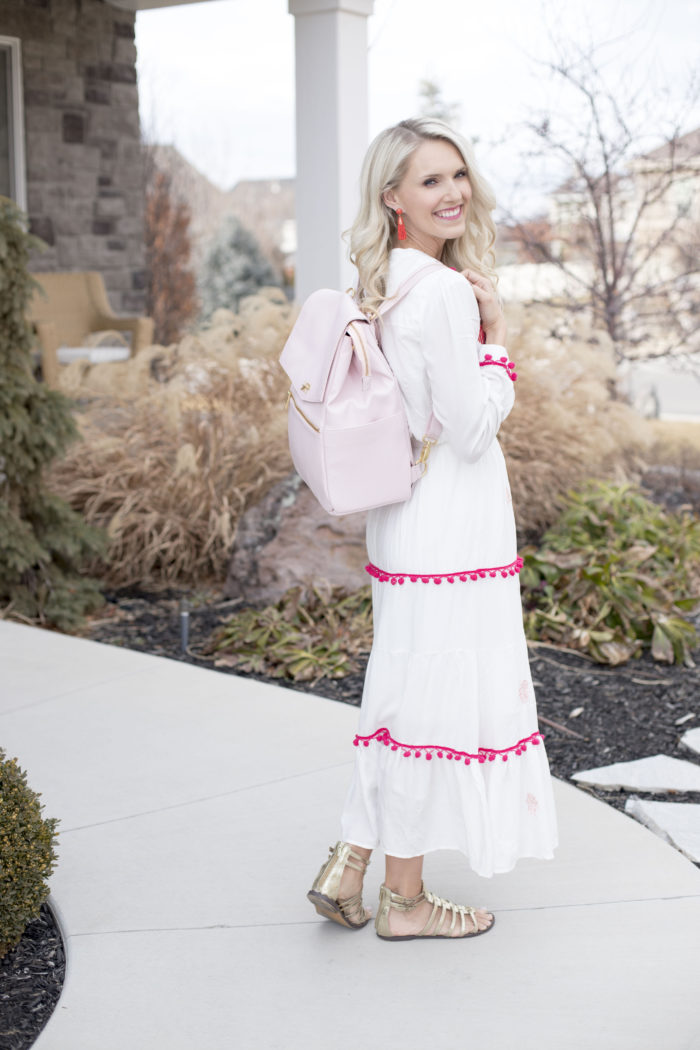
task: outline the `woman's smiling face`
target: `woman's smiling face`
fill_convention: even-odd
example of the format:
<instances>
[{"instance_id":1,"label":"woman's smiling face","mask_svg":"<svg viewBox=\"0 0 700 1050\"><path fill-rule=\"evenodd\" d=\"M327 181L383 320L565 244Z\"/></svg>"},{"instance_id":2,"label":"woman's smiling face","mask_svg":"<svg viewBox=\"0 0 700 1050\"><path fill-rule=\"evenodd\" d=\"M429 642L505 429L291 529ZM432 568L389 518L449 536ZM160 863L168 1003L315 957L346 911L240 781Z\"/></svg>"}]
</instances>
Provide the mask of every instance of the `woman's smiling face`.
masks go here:
<instances>
[{"instance_id":1,"label":"woman's smiling face","mask_svg":"<svg viewBox=\"0 0 700 1050\"><path fill-rule=\"evenodd\" d=\"M464 159L453 144L441 139L426 139L415 151L411 157L405 176L398 186L384 195L384 202L393 209L402 208L406 234L401 246L417 248L438 258L446 240L461 236L465 232L467 207L471 197L471 188Z\"/></svg>"}]
</instances>

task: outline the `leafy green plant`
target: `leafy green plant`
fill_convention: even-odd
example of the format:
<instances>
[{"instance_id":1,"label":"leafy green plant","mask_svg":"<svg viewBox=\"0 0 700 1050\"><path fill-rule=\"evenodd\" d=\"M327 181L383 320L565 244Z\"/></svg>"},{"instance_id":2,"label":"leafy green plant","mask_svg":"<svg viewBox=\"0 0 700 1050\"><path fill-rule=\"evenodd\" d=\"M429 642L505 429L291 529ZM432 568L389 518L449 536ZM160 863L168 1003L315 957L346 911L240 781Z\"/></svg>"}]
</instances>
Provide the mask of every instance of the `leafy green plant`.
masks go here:
<instances>
[{"instance_id":1,"label":"leafy green plant","mask_svg":"<svg viewBox=\"0 0 700 1050\"><path fill-rule=\"evenodd\" d=\"M276 603L259 610L245 610L234 615L211 639L206 651L214 656L215 664L292 680L314 682L324 677L335 678L342 677L357 669L356 657L370 650L372 637L371 588L367 586L351 594L339 587L308 586L291 588Z\"/></svg>"},{"instance_id":2,"label":"leafy green plant","mask_svg":"<svg viewBox=\"0 0 700 1050\"><path fill-rule=\"evenodd\" d=\"M7 759L4 751L0 750L0 959L19 942L28 923L39 915L40 906L49 895L47 880L53 870L56 860L54 842L57 836L57 819L44 819L41 814L40 796L27 785L26 773L20 769L15 758Z\"/></svg>"},{"instance_id":3,"label":"leafy green plant","mask_svg":"<svg viewBox=\"0 0 700 1050\"><path fill-rule=\"evenodd\" d=\"M33 336L25 314L34 283L27 269L29 251L39 243L26 233L21 215L10 200L0 197L0 612L68 629L80 624L83 614L103 603L96 582L83 576L84 563L102 549L102 535L47 488L46 479L47 469L77 435L68 399L33 378L31 359Z\"/></svg>"},{"instance_id":4,"label":"leafy green plant","mask_svg":"<svg viewBox=\"0 0 700 1050\"><path fill-rule=\"evenodd\" d=\"M692 650L697 643L697 633L687 617L700 604L700 520L687 513L670 513L657 506L629 485L617 486L602 482L590 482L583 490L569 494L566 506L557 523L545 533L539 548L525 548L522 580L526 635L586 652L600 663L619 664L649 648L655 660L692 664Z\"/></svg>"}]
</instances>

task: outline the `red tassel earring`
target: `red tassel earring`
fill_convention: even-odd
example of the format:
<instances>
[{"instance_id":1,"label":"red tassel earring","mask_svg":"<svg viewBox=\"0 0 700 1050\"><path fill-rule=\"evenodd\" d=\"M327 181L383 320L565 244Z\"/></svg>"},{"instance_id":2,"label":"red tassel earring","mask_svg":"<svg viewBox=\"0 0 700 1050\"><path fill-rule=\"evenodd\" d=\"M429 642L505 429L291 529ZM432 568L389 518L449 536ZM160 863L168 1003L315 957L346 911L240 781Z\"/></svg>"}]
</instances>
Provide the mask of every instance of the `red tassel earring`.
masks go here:
<instances>
[{"instance_id":1,"label":"red tassel earring","mask_svg":"<svg viewBox=\"0 0 700 1050\"><path fill-rule=\"evenodd\" d=\"M403 211L400 207L396 209L397 221L397 230L398 240L403 241L406 239L406 229L404 224L403 215Z\"/></svg>"}]
</instances>

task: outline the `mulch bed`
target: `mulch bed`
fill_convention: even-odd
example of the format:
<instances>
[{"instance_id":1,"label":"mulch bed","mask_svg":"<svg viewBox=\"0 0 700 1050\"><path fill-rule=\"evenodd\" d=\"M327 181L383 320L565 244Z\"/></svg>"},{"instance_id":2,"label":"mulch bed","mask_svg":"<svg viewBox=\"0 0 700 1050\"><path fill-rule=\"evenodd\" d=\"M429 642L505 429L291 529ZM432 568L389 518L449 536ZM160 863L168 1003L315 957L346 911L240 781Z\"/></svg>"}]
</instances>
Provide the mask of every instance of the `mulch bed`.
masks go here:
<instances>
[{"instance_id":1,"label":"mulch bed","mask_svg":"<svg viewBox=\"0 0 700 1050\"><path fill-rule=\"evenodd\" d=\"M32 1045L48 1020L59 998L65 975L65 957L63 944L48 906L42 905L39 917L29 924L19 944L0 960L0 1050L25 1050Z\"/></svg>"},{"instance_id":2,"label":"mulch bed","mask_svg":"<svg viewBox=\"0 0 700 1050\"><path fill-rule=\"evenodd\" d=\"M539 644L531 648L531 667L537 695L538 712L553 775L567 781L575 771L660 753L700 763L700 759L679 744L685 730L700 725L700 667L681 667L658 664L647 655L616 668L600 667L585 657ZM210 668L215 664L202 652L211 633L241 606L237 601L223 601L214 594L190 595L180 591L153 593L132 590L106 594L107 606L83 633L90 639ZM47 907L29 927L19 946L0 962L0 1050L28 1050L59 1000L65 966L63 947ZM250 677L357 706L361 699L365 665L362 661L356 672L344 678L301 685L259 674ZM188 650L181 652L179 604L185 596L190 601ZM621 811L629 793L583 788ZM700 794L668 793L674 801L700 801ZM238 673L222 666L221 673Z\"/></svg>"}]
</instances>

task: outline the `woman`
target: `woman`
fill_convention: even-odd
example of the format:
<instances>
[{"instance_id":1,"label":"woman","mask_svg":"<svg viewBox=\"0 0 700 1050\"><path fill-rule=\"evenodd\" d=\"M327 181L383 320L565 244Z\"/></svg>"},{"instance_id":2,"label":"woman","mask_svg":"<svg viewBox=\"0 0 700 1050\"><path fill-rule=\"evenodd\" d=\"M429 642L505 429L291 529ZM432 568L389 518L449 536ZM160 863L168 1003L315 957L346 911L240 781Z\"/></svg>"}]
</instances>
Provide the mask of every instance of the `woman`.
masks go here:
<instances>
[{"instance_id":1,"label":"woman","mask_svg":"<svg viewBox=\"0 0 700 1050\"><path fill-rule=\"evenodd\" d=\"M381 845L387 857L375 927L383 939L476 936L491 929L495 918L487 911L446 901L423 889L423 854L440 848L463 851L472 869L484 877L511 869L519 857L551 858L556 842L556 824L548 765L538 728L520 604L515 528L506 466L495 434L513 406L515 374L506 354L506 324L493 286L494 196L476 167L470 144L441 121L425 118L405 121L381 133L370 146L361 175L361 207L350 233L351 258L359 273L357 298L369 317L414 274L439 259L382 321L382 346L401 388L416 452L432 412L444 428L410 500L368 513L367 542L373 580L374 640L365 681L353 777L342 817L342 836L313 885L309 898L320 913L352 929L365 926L371 915L362 905L362 879L372 850ZM477 341L482 326L487 344Z\"/></svg>"}]
</instances>

